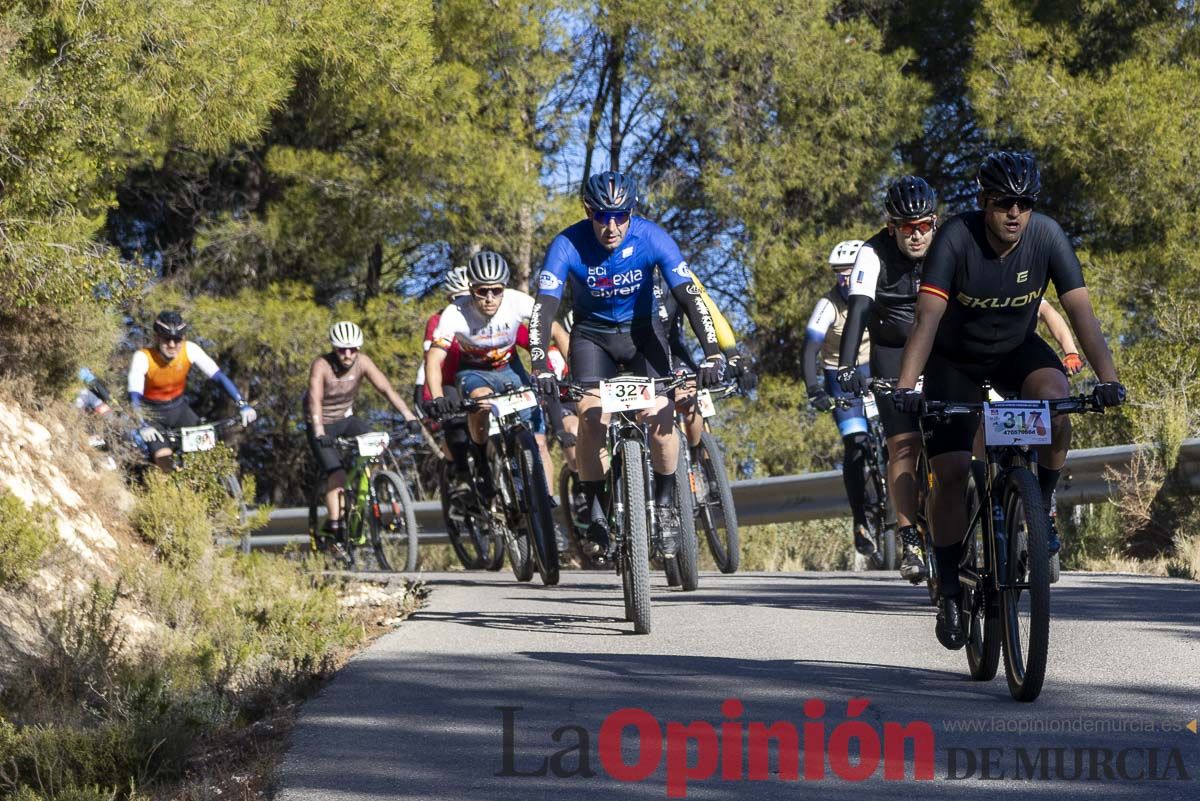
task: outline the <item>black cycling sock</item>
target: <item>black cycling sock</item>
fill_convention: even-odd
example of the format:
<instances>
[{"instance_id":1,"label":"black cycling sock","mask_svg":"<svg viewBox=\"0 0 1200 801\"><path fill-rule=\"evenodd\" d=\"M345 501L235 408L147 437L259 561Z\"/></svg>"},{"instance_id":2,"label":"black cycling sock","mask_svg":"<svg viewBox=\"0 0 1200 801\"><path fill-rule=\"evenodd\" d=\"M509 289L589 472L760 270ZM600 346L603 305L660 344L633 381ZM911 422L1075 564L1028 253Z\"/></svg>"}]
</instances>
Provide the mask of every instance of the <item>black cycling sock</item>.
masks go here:
<instances>
[{"instance_id":1,"label":"black cycling sock","mask_svg":"<svg viewBox=\"0 0 1200 801\"><path fill-rule=\"evenodd\" d=\"M1061 474L1061 469L1050 469L1039 463L1037 473L1038 481L1041 491L1044 508L1048 514L1051 510L1051 506L1053 494Z\"/></svg>"},{"instance_id":2,"label":"black cycling sock","mask_svg":"<svg viewBox=\"0 0 1200 801\"><path fill-rule=\"evenodd\" d=\"M962 554L962 542L947 546L934 546L934 556L936 561L940 591L942 596L954 596L961 594L961 585L959 579L959 566Z\"/></svg>"},{"instance_id":3,"label":"black cycling sock","mask_svg":"<svg viewBox=\"0 0 1200 801\"><path fill-rule=\"evenodd\" d=\"M603 480L591 481L584 481L580 480L578 487L583 491L589 511L589 520L596 520L604 518L605 514L603 499L603 491L605 482Z\"/></svg>"},{"instance_id":4,"label":"black cycling sock","mask_svg":"<svg viewBox=\"0 0 1200 801\"><path fill-rule=\"evenodd\" d=\"M472 441L471 445L474 451L477 473L486 486L493 486L491 467L488 460L486 443L482 444L476 443Z\"/></svg>"},{"instance_id":5,"label":"black cycling sock","mask_svg":"<svg viewBox=\"0 0 1200 801\"><path fill-rule=\"evenodd\" d=\"M855 527L864 526L866 522L865 506L866 484L865 468L867 455L867 434L859 432L843 437L844 446L843 479Z\"/></svg>"},{"instance_id":6,"label":"black cycling sock","mask_svg":"<svg viewBox=\"0 0 1200 801\"><path fill-rule=\"evenodd\" d=\"M445 429L447 444L452 456L455 467L460 475L465 475L469 472L468 453L468 448L471 444L467 430L461 426L452 426Z\"/></svg>"},{"instance_id":7,"label":"black cycling sock","mask_svg":"<svg viewBox=\"0 0 1200 801\"><path fill-rule=\"evenodd\" d=\"M675 477L674 473L668 474L660 474L654 471L654 504L660 506L674 506L675 481Z\"/></svg>"}]
</instances>

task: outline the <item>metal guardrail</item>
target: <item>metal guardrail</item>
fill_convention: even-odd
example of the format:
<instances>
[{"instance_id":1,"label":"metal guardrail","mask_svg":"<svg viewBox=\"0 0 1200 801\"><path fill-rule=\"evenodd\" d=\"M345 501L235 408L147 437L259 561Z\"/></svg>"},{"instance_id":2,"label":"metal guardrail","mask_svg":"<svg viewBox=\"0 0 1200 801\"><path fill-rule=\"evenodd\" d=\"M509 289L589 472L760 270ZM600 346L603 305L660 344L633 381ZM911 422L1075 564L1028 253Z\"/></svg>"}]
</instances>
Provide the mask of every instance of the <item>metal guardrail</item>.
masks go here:
<instances>
[{"instance_id":1,"label":"metal guardrail","mask_svg":"<svg viewBox=\"0 0 1200 801\"><path fill-rule=\"evenodd\" d=\"M752 525L843 517L849 514L841 471L823 472L734 482L732 488L740 525ZM1135 453L1148 445L1126 445L1071 451L1058 488L1059 503L1075 505L1107 499L1113 494L1110 470L1118 476L1126 475ZM252 537L254 547L281 547L290 543L307 542L308 509L299 507L279 509L272 512L269 523ZM440 503L433 501L414 504L421 543L444 543L448 541L442 518ZM1180 456L1181 467L1192 487L1200 489L1200 438L1184 441Z\"/></svg>"}]
</instances>

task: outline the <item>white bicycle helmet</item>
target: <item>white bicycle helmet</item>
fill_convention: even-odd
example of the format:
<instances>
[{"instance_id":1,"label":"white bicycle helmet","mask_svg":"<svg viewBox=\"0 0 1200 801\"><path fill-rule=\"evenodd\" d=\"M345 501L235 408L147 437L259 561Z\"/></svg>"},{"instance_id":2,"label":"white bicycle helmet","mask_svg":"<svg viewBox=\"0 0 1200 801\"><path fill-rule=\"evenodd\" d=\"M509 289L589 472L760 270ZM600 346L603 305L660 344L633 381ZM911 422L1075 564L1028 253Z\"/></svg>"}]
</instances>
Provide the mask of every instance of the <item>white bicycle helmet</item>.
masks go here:
<instances>
[{"instance_id":1,"label":"white bicycle helmet","mask_svg":"<svg viewBox=\"0 0 1200 801\"><path fill-rule=\"evenodd\" d=\"M363 343L363 333L360 327L351 321L340 321L333 324L329 330L330 342L334 348L360 348Z\"/></svg>"},{"instance_id":2,"label":"white bicycle helmet","mask_svg":"<svg viewBox=\"0 0 1200 801\"><path fill-rule=\"evenodd\" d=\"M861 240L845 240L835 246L829 256L829 264L832 269L839 272L852 267L859 252L865 243Z\"/></svg>"},{"instance_id":3,"label":"white bicycle helmet","mask_svg":"<svg viewBox=\"0 0 1200 801\"><path fill-rule=\"evenodd\" d=\"M467 278L471 287L482 285L494 285L498 284L507 286L510 276L509 266L503 257L498 253L491 251L481 251L470 258L467 268Z\"/></svg>"},{"instance_id":4,"label":"white bicycle helmet","mask_svg":"<svg viewBox=\"0 0 1200 801\"><path fill-rule=\"evenodd\" d=\"M468 293L470 289L467 278L467 268L464 266L459 266L448 271L443 281L443 288L446 294L452 299L458 296Z\"/></svg>"}]
</instances>

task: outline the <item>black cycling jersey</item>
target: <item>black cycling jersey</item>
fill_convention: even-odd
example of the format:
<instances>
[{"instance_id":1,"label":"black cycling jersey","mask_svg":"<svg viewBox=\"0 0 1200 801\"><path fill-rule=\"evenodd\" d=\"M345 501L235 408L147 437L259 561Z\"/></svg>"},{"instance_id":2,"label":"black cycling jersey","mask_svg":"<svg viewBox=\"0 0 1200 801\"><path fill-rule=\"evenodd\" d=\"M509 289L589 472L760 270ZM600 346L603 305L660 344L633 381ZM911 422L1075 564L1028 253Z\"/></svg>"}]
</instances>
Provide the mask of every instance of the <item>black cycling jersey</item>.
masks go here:
<instances>
[{"instance_id":1,"label":"black cycling jersey","mask_svg":"<svg viewBox=\"0 0 1200 801\"><path fill-rule=\"evenodd\" d=\"M878 346L900 349L904 346L914 323L916 299L921 282L922 260L913 260L904 255L888 230L884 228L868 240L859 252L851 276L848 304L849 311L840 347L840 364L855 365L864 327L869 331L872 346L871 367L873 374L883 378L898 378L898 365L877 364L875 352Z\"/></svg>"},{"instance_id":2,"label":"black cycling jersey","mask_svg":"<svg viewBox=\"0 0 1200 801\"><path fill-rule=\"evenodd\" d=\"M984 211L972 211L953 218L940 229L926 262L920 291L946 299L948 304L937 331L932 351L960 362L1006 354L1018 348L1036 329L1038 305L1051 279L1059 295L1084 286L1081 266L1068 239L1056 221L1035 211L1015 248L1003 257L996 256L985 236Z\"/></svg>"}]
</instances>

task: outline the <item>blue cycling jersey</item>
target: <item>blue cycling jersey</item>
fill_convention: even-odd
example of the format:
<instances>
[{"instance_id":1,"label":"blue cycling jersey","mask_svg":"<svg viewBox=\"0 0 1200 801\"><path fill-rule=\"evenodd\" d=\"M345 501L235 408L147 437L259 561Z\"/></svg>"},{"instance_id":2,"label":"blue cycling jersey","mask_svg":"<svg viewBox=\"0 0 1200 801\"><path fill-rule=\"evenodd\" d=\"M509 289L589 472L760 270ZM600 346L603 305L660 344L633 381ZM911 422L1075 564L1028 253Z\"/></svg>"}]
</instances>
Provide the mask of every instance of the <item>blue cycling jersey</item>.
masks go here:
<instances>
[{"instance_id":1,"label":"blue cycling jersey","mask_svg":"<svg viewBox=\"0 0 1200 801\"><path fill-rule=\"evenodd\" d=\"M567 228L554 239L547 253L538 282L539 292L561 299L567 280L572 284L575 324L589 322L607 325L638 323L651 324L657 313L654 270L657 265L670 288L691 282L691 274L678 246L669 234L652 222L636 216L631 219L627 235L613 252L604 248L596 238L590 221L586 219Z\"/></svg>"}]
</instances>

